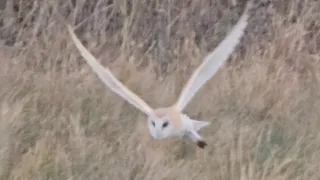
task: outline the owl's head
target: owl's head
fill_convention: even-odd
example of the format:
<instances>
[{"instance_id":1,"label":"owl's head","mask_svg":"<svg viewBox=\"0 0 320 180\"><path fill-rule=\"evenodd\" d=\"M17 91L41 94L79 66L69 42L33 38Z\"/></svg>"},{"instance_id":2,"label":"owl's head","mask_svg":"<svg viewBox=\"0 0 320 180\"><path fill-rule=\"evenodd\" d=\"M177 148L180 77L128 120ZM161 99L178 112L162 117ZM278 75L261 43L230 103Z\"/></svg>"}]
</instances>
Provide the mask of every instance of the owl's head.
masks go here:
<instances>
[{"instance_id":1,"label":"owl's head","mask_svg":"<svg viewBox=\"0 0 320 180\"><path fill-rule=\"evenodd\" d=\"M174 128L172 123L167 116L162 116L164 117L148 117L148 128L151 135L154 139L158 139L159 140L168 138L174 135L173 131L173 127Z\"/></svg>"}]
</instances>

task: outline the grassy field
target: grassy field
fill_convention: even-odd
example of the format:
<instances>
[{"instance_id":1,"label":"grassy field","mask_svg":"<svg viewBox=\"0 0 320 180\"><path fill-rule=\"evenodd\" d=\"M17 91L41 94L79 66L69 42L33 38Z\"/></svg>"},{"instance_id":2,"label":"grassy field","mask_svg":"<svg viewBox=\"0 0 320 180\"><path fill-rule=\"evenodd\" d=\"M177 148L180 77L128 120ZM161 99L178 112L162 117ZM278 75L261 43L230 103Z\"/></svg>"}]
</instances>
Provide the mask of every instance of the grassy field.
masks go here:
<instances>
[{"instance_id":1,"label":"grassy field","mask_svg":"<svg viewBox=\"0 0 320 180\"><path fill-rule=\"evenodd\" d=\"M174 102L183 86L195 68L199 65L206 54L213 50L237 21L244 9L246 0L163 0L101 1L61 0L50 1L38 0L7 0L0 3L1 8L0 89L0 179L90 180L110 179L125 180L156 179L177 180L181 179L254 180L320 180L320 36L320 0L255 0L248 26L244 37L228 62L198 93L184 111L192 118L213 122L201 132L209 144L205 150L199 149L192 143L173 140L162 142L151 140L145 128L146 116L104 86L80 55L70 38L66 28L57 18L56 14L62 15L68 23L78 27L76 33L88 49L126 85L142 97L153 107L165 106Z\"/></svg>"}]
</instances>

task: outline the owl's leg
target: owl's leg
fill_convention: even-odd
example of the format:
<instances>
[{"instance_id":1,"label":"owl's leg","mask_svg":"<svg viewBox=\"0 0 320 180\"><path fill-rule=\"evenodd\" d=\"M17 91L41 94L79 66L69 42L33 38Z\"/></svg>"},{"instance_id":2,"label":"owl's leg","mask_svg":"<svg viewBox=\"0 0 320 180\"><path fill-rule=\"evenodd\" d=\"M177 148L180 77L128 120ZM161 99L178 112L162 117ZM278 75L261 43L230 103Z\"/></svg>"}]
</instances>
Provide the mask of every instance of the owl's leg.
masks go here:
<instances>
[{"instance_id":1,"label":"owl's leg","mask_svg":"<svg viewBox=\"0 0 320 180\"><path fill-rule=\"evenodd\" d=\"M186 135L186 137L190 139L193 142L197 144L197 146L201 148L202 149L204 149L207 144L202 138L196 131L189 131Z\"/></svg>"}]
</instances>

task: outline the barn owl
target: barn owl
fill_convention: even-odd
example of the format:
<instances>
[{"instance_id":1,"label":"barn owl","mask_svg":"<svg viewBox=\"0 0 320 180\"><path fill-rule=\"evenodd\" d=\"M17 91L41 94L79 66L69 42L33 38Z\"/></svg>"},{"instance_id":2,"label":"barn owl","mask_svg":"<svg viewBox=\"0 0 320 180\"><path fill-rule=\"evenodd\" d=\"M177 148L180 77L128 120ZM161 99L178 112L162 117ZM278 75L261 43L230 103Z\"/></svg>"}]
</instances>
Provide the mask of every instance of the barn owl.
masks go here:
<instances>
[{"instance_id":1,"label":"barn owl","mask_svg":"<svg viewBox=\"0 0 320 180\"><path fill-rule=\"evenodd\" d=\"M218 46L212 52L208 54L200 65L193 73L183 88L176 102L172 105L168 107L158 108L155 109L150 107L145 101L130 90L117 79L107 67L103 67L97 60L82 44L75 34L71 26L67 25L69 33L73 42L81 55L87 63L106 86L110 88L112 91L145 114L147 118L148 129L150 134L155 140L159 140L173 138L189 139L199 147L203 149L207 144L203 137L198 133L202 128L210 124L209 122L192 119L182 112L187 105L197 92L218 70L226 61L239 43L241 38L248 23L248 9L247 7L236 24Z\"/></svg>"}]
</instances>

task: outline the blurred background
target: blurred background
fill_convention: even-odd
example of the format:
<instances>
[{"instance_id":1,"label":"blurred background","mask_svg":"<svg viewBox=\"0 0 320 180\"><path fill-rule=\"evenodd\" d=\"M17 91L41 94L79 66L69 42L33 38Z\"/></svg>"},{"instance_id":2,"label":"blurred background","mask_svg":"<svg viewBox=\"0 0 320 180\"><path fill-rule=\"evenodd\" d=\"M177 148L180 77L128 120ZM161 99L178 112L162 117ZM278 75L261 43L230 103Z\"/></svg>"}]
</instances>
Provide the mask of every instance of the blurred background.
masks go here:
<instances>
[{"instance_id":1,"label":"blurred background","mask_svg":"<svg viewBox=\"0 0 320 180\"><path fill-rule=\"evenodd\" d=\"M151 141L145 128L146 116L107 88L96 76L80 55L71 40L65 26L57 16L63 17L64 21L78 28L74 31L87 48L127 86L154 108L166 106L174 102L191 74L207 54L215 48L238 20L246 4L245 0L87 0L0 0L0 7L0 142L0 179L88 180L113 179L125 180L156 179L176 180L180 179L263 180L313 180L320 178L320 77L320 0L254 0L247 29L244 36L225 66L197 93L184 112L194 119L209 121L213 123L201 132L208 142L206 150L200 150L192 143L175 140L164 142Z\"/></svg>"}]
</instances>

